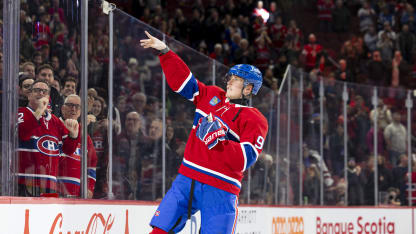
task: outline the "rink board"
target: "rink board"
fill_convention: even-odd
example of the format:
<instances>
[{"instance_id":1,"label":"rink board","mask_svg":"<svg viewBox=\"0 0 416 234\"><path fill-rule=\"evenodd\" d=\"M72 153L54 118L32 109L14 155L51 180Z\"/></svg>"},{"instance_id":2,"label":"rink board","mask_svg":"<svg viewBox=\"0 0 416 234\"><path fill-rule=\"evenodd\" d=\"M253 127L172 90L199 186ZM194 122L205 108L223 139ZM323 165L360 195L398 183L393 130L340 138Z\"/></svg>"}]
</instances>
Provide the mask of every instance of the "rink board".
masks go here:
<instances>
[{"instance_id":1,"label":"rink board","mask_svg":"<svg viewBox=\"0 0 416 234\"><path fill-rule=\"evenodd\" d=\"M144 202L83 200L69 199L48 199L34 198L0 197L0 233L33 234L41 233L60 234L94 234L98 233L119 234L149 233L151 229L148 224L157 207L158 203ZM301 208L270 206L240 206L238 211L237 234L307 234L311 233L318 234L355 233L360 234L388 234L392 233L405 234L415 234L414 227L416 220L413 208L390 207L364 207L360 208L334 207L313 207ZM198 213L187 224L181 234L198 234L200 218Z\"/></svg>"}]
</instances>

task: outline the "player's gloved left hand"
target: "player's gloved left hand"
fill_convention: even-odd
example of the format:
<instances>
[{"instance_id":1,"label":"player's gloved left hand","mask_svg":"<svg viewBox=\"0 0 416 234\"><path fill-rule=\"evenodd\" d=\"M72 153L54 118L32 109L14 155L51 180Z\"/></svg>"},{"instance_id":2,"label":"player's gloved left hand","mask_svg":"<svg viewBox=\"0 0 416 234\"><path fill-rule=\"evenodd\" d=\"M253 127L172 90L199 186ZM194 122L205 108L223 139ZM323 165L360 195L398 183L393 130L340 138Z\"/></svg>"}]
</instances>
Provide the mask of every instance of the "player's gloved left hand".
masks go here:
<instances>
[{"instance_id":1,"label":"player's gloved left hand","mask_svg":"<svg viewBox=\"0 0 416 234\"><path fill-rule=\"evenodd\" d=\"M200 119L198 124L198 128L196 134L196 135L201 141L205 143L209 149L211 149L217 145L219 141L222 141L227 139L226 135L228 131L228 127L221 121L218 118L214 117L207 116Z\"/></svg>"}]
</instances>

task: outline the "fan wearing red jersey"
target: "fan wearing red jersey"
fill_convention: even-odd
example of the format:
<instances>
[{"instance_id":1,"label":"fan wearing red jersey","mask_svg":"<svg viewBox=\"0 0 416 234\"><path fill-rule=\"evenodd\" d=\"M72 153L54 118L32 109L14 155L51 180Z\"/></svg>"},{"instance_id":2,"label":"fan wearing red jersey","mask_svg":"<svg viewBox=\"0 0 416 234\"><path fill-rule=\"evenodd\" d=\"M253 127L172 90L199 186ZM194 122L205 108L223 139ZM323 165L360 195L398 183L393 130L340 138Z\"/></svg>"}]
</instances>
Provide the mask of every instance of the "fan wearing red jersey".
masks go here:
<instances>
[{"instance_id":1,"label":"fan wearing red jersey","mask_svg":"<svg viewBox=\"0 0 416 234\"><path fill-rule=\"evenodd\" d=\"M32 84L28 98L28 106L19 108L18 111L18 130L19 140L18 171L16 174L18 177L18 190L19 196L37 196L57 194L58 191L57 182L59 157L62 152L70 155L74 153L77 145L80 141L79 134L79 125L77 121L72 119L68 119L63 122L54 115L48 112L47 108L49 101L50 86L44 81L36 81Z\"/></svg>"},{"instance_id":2,"label":"fan wearing red jersey","mask_svg":"<svg viewBox=\"0 0 416 234\"><path fill-rule=\"evenodd\" d=\"M81 162L82 156L81 145L79 142L74 153L70 155L63 153L62 152L59 164L59 171L58 175L59 191L62 197L80 197L80 190ZM97 155L89 134L87 137L87 157L82 160L87 160L88 189L87 194L87 198L92 198L96 179L96 175ZM71 94L67 96L61 109L62 117L62 121L69 119L77 120L80 116L81 112L81 100L79 96L74 94Z\"/></svg>"},{"instance_id":3,"label":"fan wearing red jersey","mask_svg":"<svg viewBox=\"0 0 416 234\"><path fill-rule=\"evenodd\" d=\"M254 164L262 150L268 128L267 120L257 109L248 106L248 99L252 94L256 95L262 84L262 75L258 68L247 64L239 64L232 67L227 74L227 84L226 91L216 86L208 86L197 80L184 62L160 40L145 32L148 38L140 41L142 48L154 48L160 52L159 59L168 84L171 89L193 103L196 109L193 124L185 150L183 159L178 175L156 211L150 223L153 228L152 234L159 233L176 233L183 229L188 218L197 211L201 212L201 233L235 233L238 198L244 171Z\"/></svg>"}]
</instances>

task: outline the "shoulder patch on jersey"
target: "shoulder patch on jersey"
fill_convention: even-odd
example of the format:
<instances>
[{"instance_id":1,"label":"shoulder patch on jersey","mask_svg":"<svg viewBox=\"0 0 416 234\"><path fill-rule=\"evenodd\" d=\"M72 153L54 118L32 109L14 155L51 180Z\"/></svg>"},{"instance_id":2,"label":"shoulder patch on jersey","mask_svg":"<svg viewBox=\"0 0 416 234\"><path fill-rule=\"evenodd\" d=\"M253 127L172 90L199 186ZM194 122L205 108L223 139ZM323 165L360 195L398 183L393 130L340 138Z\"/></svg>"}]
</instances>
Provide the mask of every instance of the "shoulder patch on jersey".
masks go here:
<instances>
[{"instance_id":1,"label":"shoulder patch on jersey","mask_svg":"<svg viewBox=\"0 0 416 234\"><path fill-rule=\"evenodd\" d=\"M221 100L216 96L215 96L210 100L209 104L213 106L217 105Z\"/></svg>"},{"instance_id":2,"label":"shoulder patch on jersey","mask_svg":"<svg viewBox=\"0 0 416 234\"><path fill-rule=\"evenodd\" d=\"M46 155L51 156L59 156L60 152L59 145L59 140L55 137L49 135L45 135L37 139L37 141L36 146L39 151L40 152Z\"/></svg>"}]
</instances>

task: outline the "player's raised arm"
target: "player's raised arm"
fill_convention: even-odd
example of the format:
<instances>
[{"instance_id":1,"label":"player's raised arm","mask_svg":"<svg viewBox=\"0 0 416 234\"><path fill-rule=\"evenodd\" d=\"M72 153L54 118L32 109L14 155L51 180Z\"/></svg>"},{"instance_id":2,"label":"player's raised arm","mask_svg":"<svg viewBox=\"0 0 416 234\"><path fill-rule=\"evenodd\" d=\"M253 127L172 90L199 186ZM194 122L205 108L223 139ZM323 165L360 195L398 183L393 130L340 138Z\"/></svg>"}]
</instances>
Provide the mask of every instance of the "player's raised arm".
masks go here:
<instances>
[{"instance_id":1,"label":"player's raised arm","mask_svg":"<svg viewBox=\"0 0 416 234\"><path fill-rule=\"evenodd\" d=\"M173 91L181 95L187 99L191 101L197 101L199 97L203 96L204 90L205 85L197 80L193 75L189 68L177 54L170 50L168 46L163 42L149 34L146 30L145 32L148 38L140 40L141 46L145 48L154 48L160 52L159 57L162 69L165 75L168 84Z\"/></svg>"},{"instance_id":2,"label":"player's raised arm","mask_svg":"<svg viewBox=\"0 0 416 234\"><path fill-rule=\"evenodd\" d=\"M163 42L155 37L151 36L146 30L145 33L147 35L148 39L144 39L140 40L140 43L143 48L153 48L159 51L161 51L165 49L167 49L167 45Z\"/></svg>"}]
</instances>

